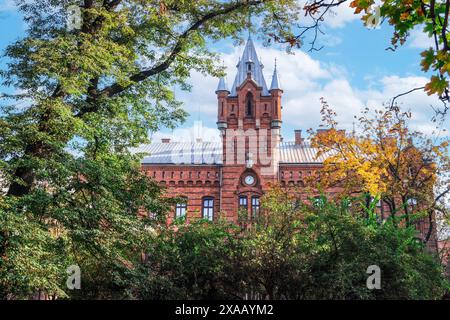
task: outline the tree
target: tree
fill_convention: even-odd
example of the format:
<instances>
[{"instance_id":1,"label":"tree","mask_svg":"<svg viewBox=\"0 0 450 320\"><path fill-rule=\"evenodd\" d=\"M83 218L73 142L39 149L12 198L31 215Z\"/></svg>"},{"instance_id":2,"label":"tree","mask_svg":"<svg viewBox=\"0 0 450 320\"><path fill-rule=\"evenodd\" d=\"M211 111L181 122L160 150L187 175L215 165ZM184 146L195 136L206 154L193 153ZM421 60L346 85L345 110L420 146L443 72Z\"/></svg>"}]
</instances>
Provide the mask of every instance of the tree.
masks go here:
<instances>
[{"instance_id":1,"label":"tree","mask_svg":"<svg viewBox=\"0 0 450 320\"><path fill-rule=\"evenodd\" d=\"M245 27L249 11L263 20L263 26L286 33L285 24L297 16L296 4L294 0L273 1L265 0L243 1L101 0L66 1L44 0L32 1L18 0L17 4L28 26L26 36L6 48L7 66L1 73L3 84L13 88L18 94L1 96L10 103L2 103L0 115L0 171L2 175L0 190L7 189L6 194L1 194L0 257L1 290L3 297L24 298L39 290L60 296L112 297L130 295L123 283L132 280L140 249L149 241L148 227L161 223L136 214L141 211L150 212L162 220L171 203L162 196L161 189L140 171L140 155L131 155L129 148L148 141L148 131L164 126L173 126L184 120L186 114L175 97L172 89L175 84L189 90L187 80L192 70L215 75L223 75L216 54L208 48L207 41L230 37L236 39ZM65 268L71 264L80 264L85 285L80 294L65 289ZM77 28L68 28L66 21L71 13L81 13L81 25ZM274 11L281 12L284 22L281 26L271 17ZM95 275L108 273L108 280Z\"/></svg>"},{"instance_id":2,"label":"tree","mask_svg":"<svg viewBox=\"0 0 450 320\"><path fill-rule=\"evenodd\" d=\"M328 154L320 180L323 188L334 186L340 187L343 194L348 195L363 193L367 195L366 207L373 198L380 199L389 206L388 214L398 217L398 222L404 221L407 225L411 225L420 214L426 214L428 221L428 229L423 239L426 243L436 231L434 218L436 211L447 212L443 200L450 191L448 176L450 161L448 150L449 140L444 138L439 141L434 141L423 134L409 129L408 124L410 113L401 111L397 107L376 111L371 116L370 111L367 107L359 119L362 134L358 135L354 132L349 134L337 129L338 124L335 120L336 113L323 101L322 113L324 125L328 128L315 134L312 141L313 146L317 147L320 154Z\"/></svg>"},{"instance_id":3,"label":"tree","mask_svg":"<svg viewBox=\"0 0 450 320\"><path fill-rule=\"evenodd\" d=\"M238 241L235 236L236 226L222 221L214 222L199 220L188 224L184 219L178 219L172 227L162 229L147 245L148 259L140 266L142 279L136 289L137 295L140 299L235 299L239 297L237 290L237 280L245 276L238 273L231 262L235 260L236 253L240 252Z\"/></svg>"},{"instance_id":4,"label":"tree","mask_svg":"<svg viewBox=\"0 0 450 320\"><path fill-rule=\"evenodd\" d=\"M397 228L392 218L380 223L375 217L373 209L369 209L368 217L360 215L359 211L364 209L364 205L357 197L330 202L324 195L317 201L302 201L295 196L278 187L274 187L264 196L259 217L246 229L220 220L215 222L200 220L189 223L180 218L169 228L158 229L146 246L148 255L144 264L138 265L136 271L140 280L128 284L129 290L133 292L135 298L144 299L435 299L441 298L448 285L443 278L442 268L436 256L426 251L422 242L416 239L416 230L412 227ZM371 290L367 287L368 267L376 265L381 269L381 289Z\"/></svg>"},{"instance_id":5,"label":"tree","mask_svg":"<svg viewBox=\"0 0 450 320\"><path fill-rule=\"evenodd\" d=\"M262 200L262 215L253 227L242 236L242 255L238 257L244 271L246 285L240 291L242 296L247 292L259 293L259 297L277 299L436 299L441 298L447 285L442 277L442 268L435 256L426 252L421 242L416 239L416 230L412 227L397 228L393 218L381 223L374 218L375 212L357 198L348 198L331 202L323 195L316 201L303 201L279 188L275 188L266 194ZM367 268L374 265L381 269L381 290L369 290L366 284L368 276ZM364 209L369 210L368 218L357 213Z\"/></svg>"},{"instance_id":6,"label":"tree","mask_svg":"<svg viewBox=\"0 0 450 320\"><path fill-rule=\"evenodd\" d=\"M47 0L36 1L32 4L19 0L19 7L29 25L28 36L8 47L5 55L11 59L7 70L2 73L5 85L11 85L23 93L9 98L31 99L31 106L22 111L5 109L6 116L2 120L6 127L3 140L3 159L19 149L24 155L14 157L16 164L8 160L11 181L7 194L17 196L27 194L33 186L37 177L32 160L45 158L59 153L75 136L96 144L95 138L101 142L103 130L109 138L112 147L123 149L126 145L134 145L147 139L147 131L158 127L157 123L170 126L182 120L185 114L173 97L170 87L176 83L187 89L186 81L191 70L218 75L224 70L215 61L217 56L207 48L206 39L236 38L241 30L247 27L246 20L251 7L255 15L262 15L264 27L286 32L270 14L275 11L282 12L285 22L296 16L295 1L266 1L262 0L230 2L206 0L193 3L176 1L129 1L123 0L99 1L85 0L80 8L83 22L78 31L68 31L65 23L68 13L68 5L78 3ZM26 130L19 125L27 122L31 123Z\"/></svg>"}]
</instances>

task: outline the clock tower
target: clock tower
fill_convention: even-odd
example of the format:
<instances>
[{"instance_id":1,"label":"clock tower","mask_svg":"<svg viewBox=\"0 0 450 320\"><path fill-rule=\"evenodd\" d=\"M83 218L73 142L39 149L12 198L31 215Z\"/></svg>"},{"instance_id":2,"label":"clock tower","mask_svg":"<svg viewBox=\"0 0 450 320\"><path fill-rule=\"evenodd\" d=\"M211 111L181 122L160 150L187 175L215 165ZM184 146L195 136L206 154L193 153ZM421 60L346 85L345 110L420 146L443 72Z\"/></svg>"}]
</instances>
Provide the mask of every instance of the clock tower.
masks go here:
<instances>
[{"instance_id":1,"label":"clock tower","mask_svg":"<svg viewBox=\"0 0 450 320\"><path fill-rule=\"evenodd\" d=\"M222 151L221 211L231 220L235 220L237 211L247 210L250 217L258 214L260 198L267 189L271 183L275 183L278 178L279 151L281 120L281 100L283 92L280 87L276 61L270 88L267 87L263 72L264 67L257 54L253 41L249 37L241 58L236 67L237 73L231 90L228 89L225 79L220 79L216 92L218 100L218 116L217 125L221 133L223 150Z\"/></svg>"}]
</instances>

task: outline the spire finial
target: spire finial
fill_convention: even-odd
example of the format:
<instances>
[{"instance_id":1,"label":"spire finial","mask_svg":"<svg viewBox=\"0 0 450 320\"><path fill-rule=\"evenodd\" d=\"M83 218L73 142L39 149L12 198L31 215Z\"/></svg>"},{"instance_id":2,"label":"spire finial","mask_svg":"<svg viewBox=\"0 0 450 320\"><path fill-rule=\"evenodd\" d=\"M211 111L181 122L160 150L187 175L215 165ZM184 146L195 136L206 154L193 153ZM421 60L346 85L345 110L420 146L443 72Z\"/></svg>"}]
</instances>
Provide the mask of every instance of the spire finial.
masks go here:
<instances>
[{"instance_id":1,"label":"spire finial","mask_svg":"<svg viewBox=\"0 0 450 320\"><path fill-rule=\"evenodd\" d=\"M248 15L248 27L247 25L248 33L248 40L251 40L251 25L252 27L251 18L251 11L249 8Z\"/></svg>"},{"instance_id":2,"label":"spire finial","mask_svg":"<svg viewBox=\"0 0 450 320\"><path fill-rule=\"evenodd\" d=\"M271 86L270 90L281 90L280 83L277 70L277 58L275 58L275 62L274 71L273 73Z\"/></svg>"}]
</instances>

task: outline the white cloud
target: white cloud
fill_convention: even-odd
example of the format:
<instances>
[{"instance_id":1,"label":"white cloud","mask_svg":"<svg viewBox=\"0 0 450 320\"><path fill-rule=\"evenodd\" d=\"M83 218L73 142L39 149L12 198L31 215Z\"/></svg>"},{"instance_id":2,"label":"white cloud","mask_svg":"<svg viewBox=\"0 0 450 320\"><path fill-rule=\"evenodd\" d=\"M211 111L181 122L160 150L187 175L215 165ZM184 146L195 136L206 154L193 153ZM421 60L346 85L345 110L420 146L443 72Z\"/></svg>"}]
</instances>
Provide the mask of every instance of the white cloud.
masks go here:
<instances>
[{"instance_id":1,"label":"white cloud","mask_svg":"<svg viewBox=\"0 0 450 320\"><path fill-rule=\"evenodd\" d=\"M347 1L334 8L330 8L325 14L323 18L324 18L323 24L331 28L341 28L352 21L360 19L360 15L354 14L354 9L350 8L350 1ZM300 25L306 25L311 24L309 17L302 16L304 21L300 21ZM309 1L303 0L298 0L298 2L302 8ZM319 17L320 13L315 16ZM338 1L334 0L334 4Z\"/></svg>"},{"instance_id":2,"label":"white cloud","mask_svg":"<svg viewBox=\"0 0 450 320\"><path fill-rule=\"evenodd\" d=\"M353 21L360 19L361 15L354 13L354 9L349 7L349 2L345 2L337 7L330 9L326 16L324 17L324 21L326 25L332 28L342 28L347 24Z\"/></svg>"},{"instance_id":3,"label":"white cloud","mask_svg":"<svg viewBox=\"0 0 450 320\"><path fill-rule=\"evenodd\" d=\"M170 133L159 132L152 135L151 140L155 142L160 142L164 138L169 138L173 141L182 142L194 142L198 139L209 142L221 142L219 131L215 128L208 127L201 121L196 121L191 127L183 128L178 128L174 130Z\"/></svg>"},{"instance_id":4,"label":"white cloud","mask_svg":"<svg viewBox=\"0 0 450 320\"><path fill-rule=\"evenodd\" d=\"M380 78L371 78L358 88L352 87L345 68L331 63L324 63L314 59L304 52L297 52L291 55L273 48L256 47L261 59L266 66L264 70L267 83L270 87L274 59L278 57L278 67L281 85L284 90L283 103L283 134L287 140L293 137L293 128L301 129L316 128L320 125L320 98L324 97L338 114L338 121L343 128L350 130L353 126L355 116L359 116L362 109L366 106L373 108L382 108L384 103L388 103L393 97L417 87L421 87L429 80L425 77L417 76L402 77L395 75L387 76ZM193 87L192 93L184 93L179 96L185 103L186 108L191 114L193 120L198 118L204 122L204 128L200 131L206 133L205 141L219 139L218 132L215 126L217 111L217 102L215 92L219 80L194 73L191 79ZM403 109L412 111L411 127L431 135L436 128L431 121L433 112L430 106L440 106L440 102L433 96L428 96L422 91L417 91L396 100ZM236 64L243 50L242 46L229 53L222 56L228 71L227 81L230 87L233 82L236 70ZM185 140L187 136L191 140L195 140L198 128L188 128L175 130L171 138Z\"/></svg>"},{"instance_id":5,"label":"white cloud","mask_svg":"<svg viewBox=\"0 0 450 320\"><path fill-rule=\"evenodd\" d=\"M14 0L1 0L0 5L0 12L11 11L16 9L17 8L14 2Z\"/></svg>"},{"instance_id":6,"label":"white cloud","mask_svg":"<svg viewBox=\"0 0 450 320\"><path fill-rule=\"evenodd\" d=\"M417 27L411 32L409 40L409 47L417 49L427 49L434 46L433 41L433 39L431 38L424 32L422 27L420 28Z\"/></svg>"},{"instance_id":7,"label":"white cloud","mask_svg":"<svg viewBox=\"0 0 450 320\"><path fill-rule=\"evenodd\" d=\"M296 91L300 87L307 90L314 90L316 85L315 80L323 79L333 77L331 72L338 72L335 67L324 68L319 61L313 59L304 52L298 52L294 55L272 48L257 47L257 52L259 53L261 61L265 64L264 74L269 87L274 67L275 58L277 58L281 81L285 91ZM195 119L200 112L201 116L213 118L217 115L217 106L216 97L214 93L217 87L218 79L193 71L189 82L193 85L191 92L180 92L178 98L185 102L186 109ZM226 79L230 90L233 83L236 72L236 65L243 51L243 46L234 48L236 49L231 53L221 55L227 70Z\"/></svg>"}]
</instances>

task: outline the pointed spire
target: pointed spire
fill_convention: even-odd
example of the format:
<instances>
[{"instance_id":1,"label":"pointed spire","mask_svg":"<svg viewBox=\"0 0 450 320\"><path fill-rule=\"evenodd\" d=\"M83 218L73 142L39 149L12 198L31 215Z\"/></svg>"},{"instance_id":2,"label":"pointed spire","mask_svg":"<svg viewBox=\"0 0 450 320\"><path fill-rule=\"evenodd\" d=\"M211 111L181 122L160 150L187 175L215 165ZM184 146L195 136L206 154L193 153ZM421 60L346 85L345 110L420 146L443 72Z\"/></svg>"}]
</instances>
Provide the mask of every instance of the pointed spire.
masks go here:
<instances>
[{"instance_id":1,"label":"pointed spire","mask_svg":"<svg viewBox=\"0 0 450 320\"><path fill-rule=\"evenodd\" d=\"M257 54L253 40L249 37L245 46L245 48L240 60L237 66L238 71L235 78L231 91L231 96L237 96L237 88L244 83L247 78L247 73L251 71L252 78L262 89L263 96L270 96L264 77L263 72L263 66Z\"/></svg>"},{"instance_id":2,"label":"pointed spire","mask_svg":"<svg viewBox=\"0 0 450 320\"><path fill-rule=\"evenodd\" d=\"M248 16L248 23L247 27L248 31L248 40L252 40L251 35L251 28L252 24L251 17L251 12L249 9Z\"/></svg>"},{"instance_id":3,"label":"pointed spire","mask_svg":"<svg viewBox=\"0 0 450 320\"><path fill-rule=\"evenodd\" d=\"M273 90L281 90L280 83L277 70L277 59L275 59L275 66L271 84L270 91Z\"/></svg>"},{"instance_id":4,"label":"pointed spire","mask_svg":"<svg viewBox=\"0 0 450 320\"><path fill-rule=\"evenodd\" d=\"M221 91L224 91L229 92L228 87L228 86L224 77L223 77L221 78L220 78L218 86L216 92L217 93Z\"/></svg>"}]
</instances>

